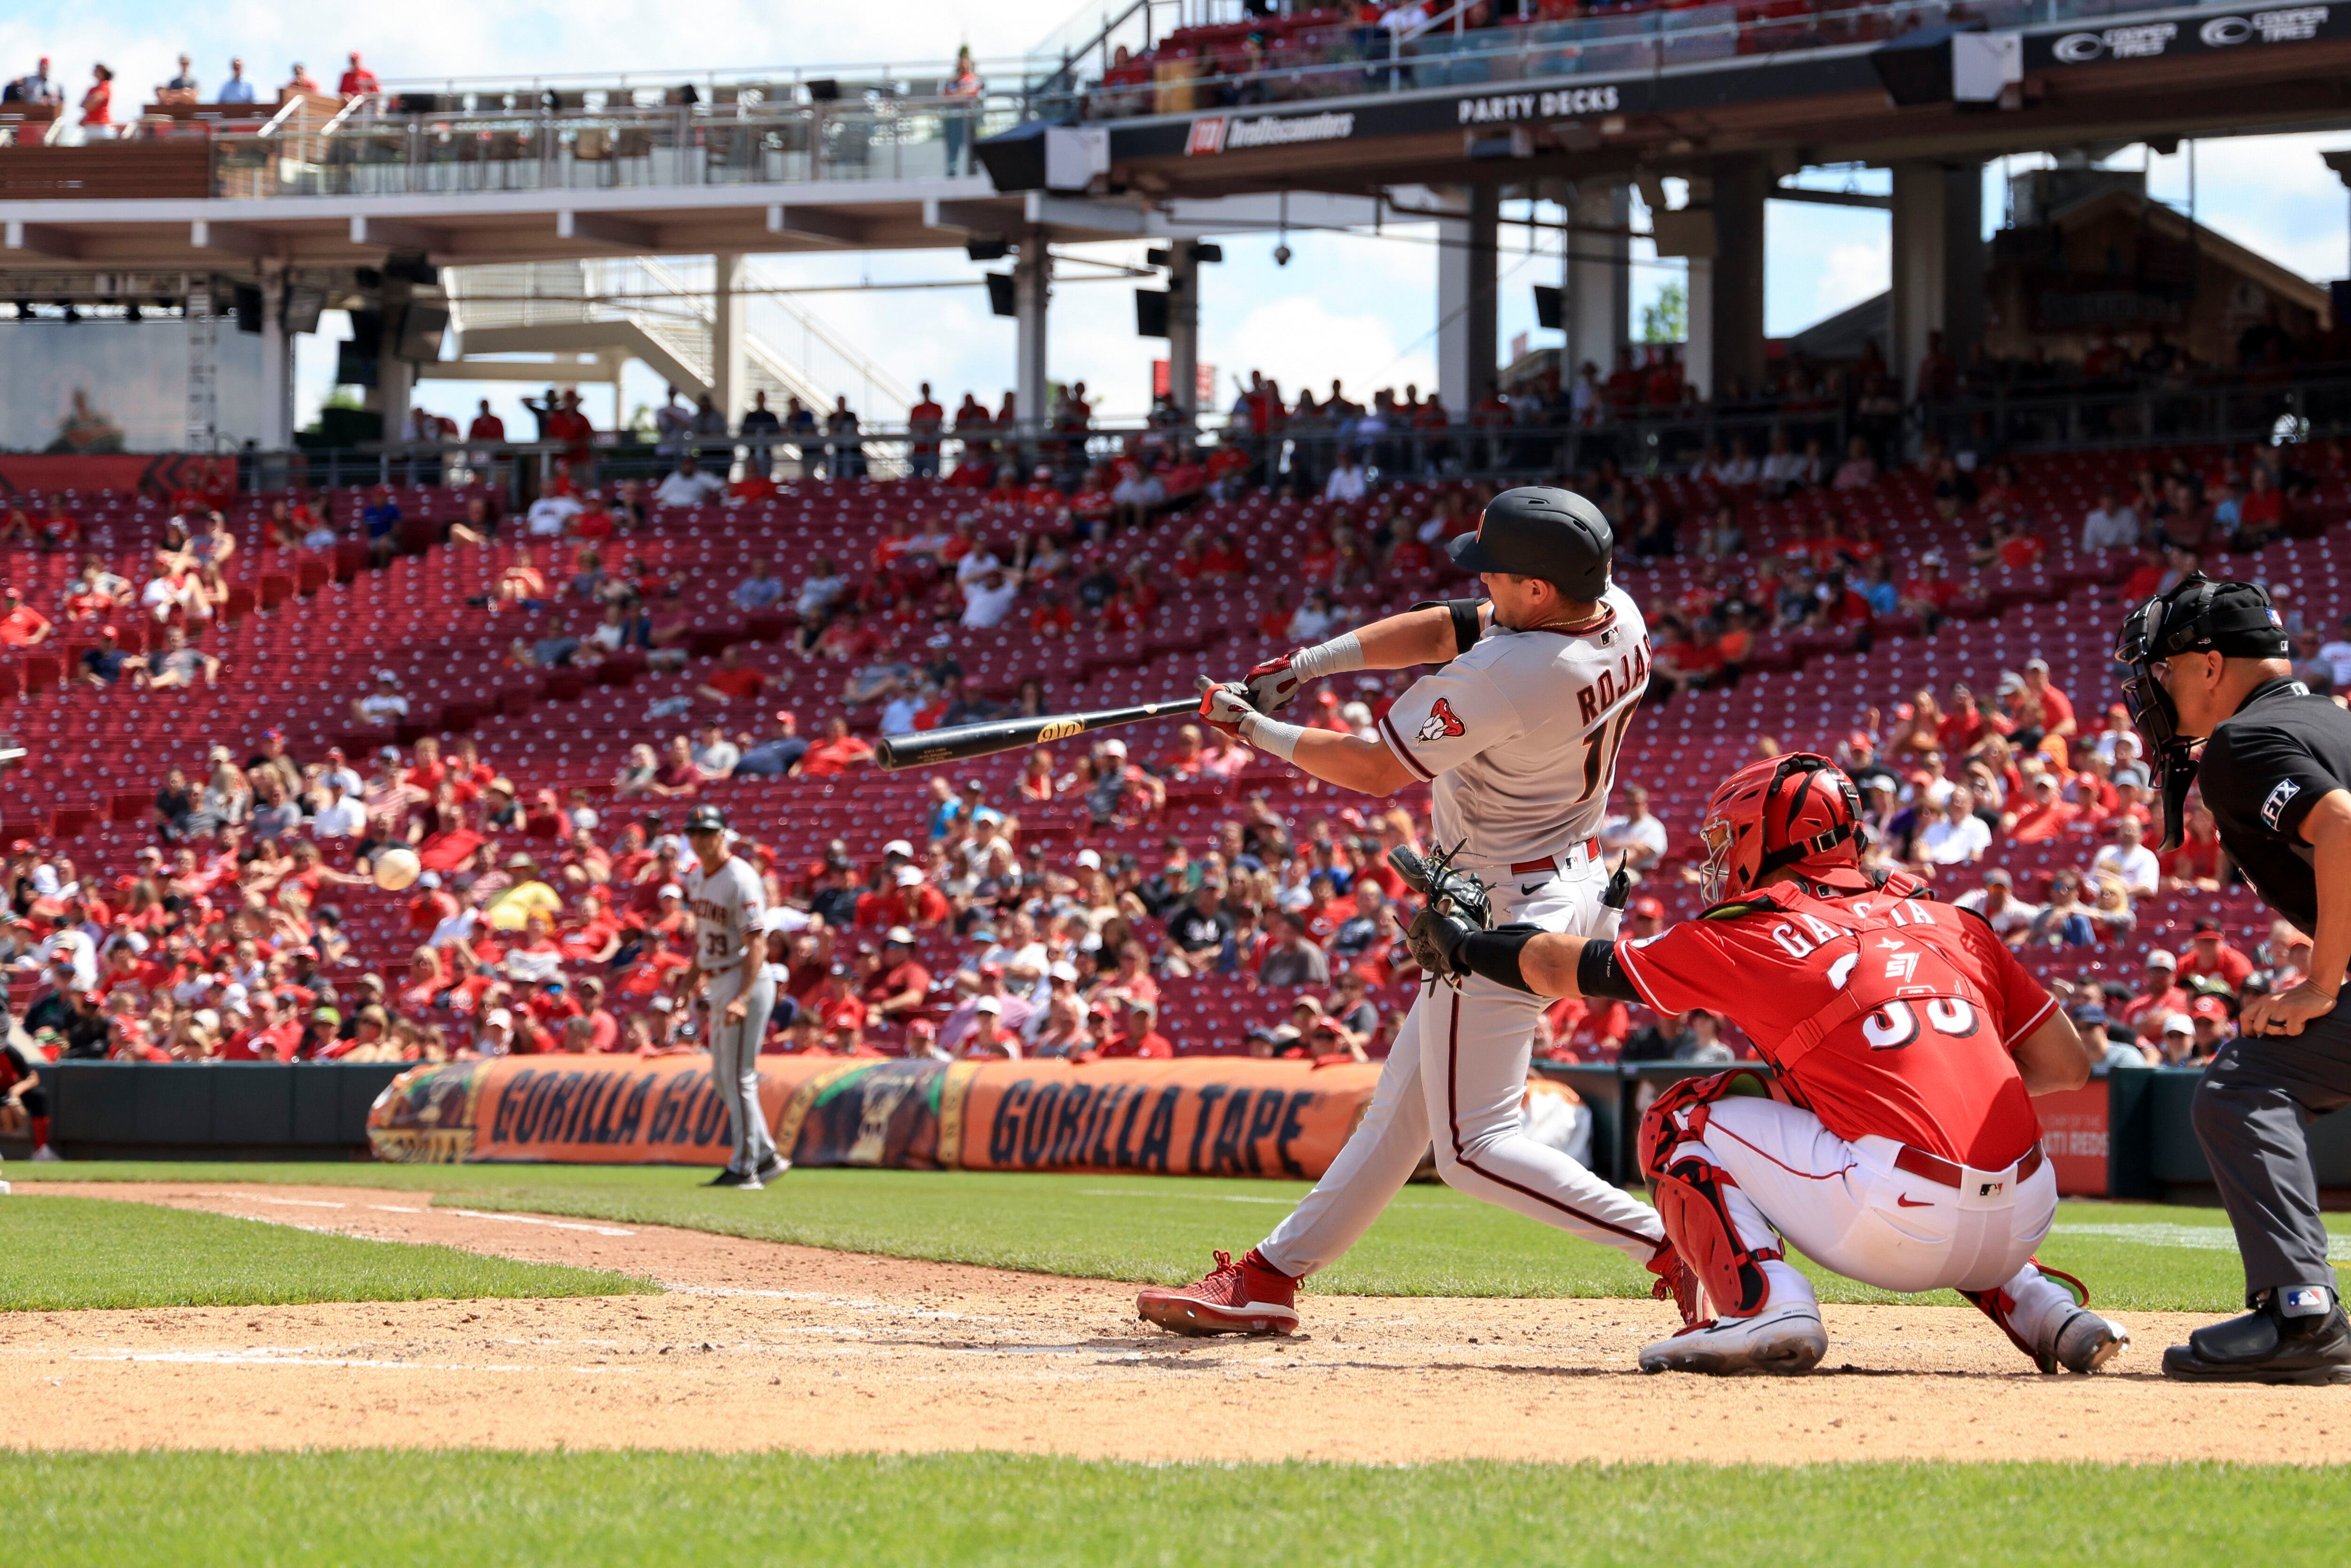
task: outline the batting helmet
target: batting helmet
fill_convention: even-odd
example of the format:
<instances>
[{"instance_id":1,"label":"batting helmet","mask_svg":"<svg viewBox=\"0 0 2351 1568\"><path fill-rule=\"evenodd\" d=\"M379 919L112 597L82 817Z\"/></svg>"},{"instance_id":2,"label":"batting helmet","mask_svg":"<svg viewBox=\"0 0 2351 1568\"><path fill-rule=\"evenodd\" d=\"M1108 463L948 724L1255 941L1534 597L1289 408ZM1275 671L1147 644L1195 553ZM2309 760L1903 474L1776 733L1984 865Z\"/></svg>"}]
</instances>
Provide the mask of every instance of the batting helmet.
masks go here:
<instances>
[{"instance_id":1,"label":"batting helmet","mask_svg":"<svg viewBox=\"0 0 2351 1568\"><path fill-rule=\"evenodd\" d=\"M684 831L689 834L699 832L724 832L728 825L724 811L716 804L703 803L691 808L685 819Z\"/></svg>"},{"instance_id":2,"label":"batting helmet","mask_svg":"<svg viewBox=\"0 0 2351 1568\"><path fill-rule=\"evenodd\" d=\"M1742 894L1774 871L1791 867L1815 880L1863 889L1865 880L1836 873L1856 871L1869 838L1859 820L1859 796L1853 780L1824 756L1793 752L1752 762L1725 779L1711 795L1699 832L1708 855L1700 874L1701 896L1710 903Z\"/></svg>"},{"instance_id":3,"label":"batting helmet","mask_svg":"<svg viewBox=\"0 0 2351 1568\"><path fill-rule=\"evenodd\" d=\"M1484 508L1477 532L1455 539L1447 549L1453 560L1467 570L1536 578L1550 581L1570 599L1588 602L1599 600L1607 590L1614 541L1612 527L1597 506L1583 497L1559 487L1524 486L1501 492Z\"/></svg>"}]
</instances>

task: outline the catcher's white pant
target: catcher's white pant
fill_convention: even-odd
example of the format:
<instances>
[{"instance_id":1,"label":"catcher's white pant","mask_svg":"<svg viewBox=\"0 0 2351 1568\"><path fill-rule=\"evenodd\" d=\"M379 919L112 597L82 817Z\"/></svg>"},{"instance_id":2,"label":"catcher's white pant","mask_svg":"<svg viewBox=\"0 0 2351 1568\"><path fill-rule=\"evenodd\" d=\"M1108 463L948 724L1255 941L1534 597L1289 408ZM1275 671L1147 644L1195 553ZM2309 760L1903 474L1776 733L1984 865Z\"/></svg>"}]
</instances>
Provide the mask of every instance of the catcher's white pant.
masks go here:
<instances>
[{"instance_id":1,"label":"catcher's white pant","mask_svg":"<svg viewBox=\"0 0 2351 1568\"><path fill-rule=\"evenodd\" d=\"M1437 1170L1447 1185L1646 1262L1665 1235L1654 1210L1524 1132L1521 1110L1537 1019L1546 1001L1476 976L1458 988L1428 980L1407 1015L1363 1118L1315 1187L1258 1249L1269 1263L1296 1279L1331 1265L1356 1242L1411 1176L1434 1139ZM1608 877L1599 861L1578 852L1566 870L1541 878L1491 875L1495 924L1531 923L1552 932L1613 937L1617 914L1601 902Z\"/></svg>"},{"instance_id":2,"label":"catcher's white pant","mask_svg":"<svg viewBox=\"0 0 2351 1568\"><path fill-rule=\"evenodd\" d=\"M1948 1287L1971 1291L2001 1289L2013 1300L2012 1324L2026 1340L2039 1343L2053 1315L2073 1308L2073 1297L2028 1261L2053 1223L2057 1202L2055 1170L2048 1161L2020 1181L2013 1171L1966 1171L1957 1188L1896 1168L1899 1143L1872 1134L1849 1143L1827 1130L1811 1111L1759 1097L1732 1096L1708 1103L1704 1132L1677 1145L1677 1155L1695 1145L1737 1184L1725 1190L1726 1204L1746 1247L1774 1248L1774 1229L1815 1263L1864 1283L1907 1294ZM1792 1268L1772 1268L1772 1304L1813 1298L1811 1285Z\"/></svg>"},{"instance_id":3,"label":"catcher's white pant","mask_svg":"<svg viewBox=\"0 0 2351 1568\"><path fill-rule=\"evenodd\" d=\"M776 1152L759 1101L758 1059L774 1004L776 989L773 975L765 967L749 990L747 1015L739 1026L725 1023L726 1009L742 990L740 967L710 974L705 994L710 1006L712 1072L715 1087L729 1115L733 1147L728 1167L748 1175Z\"/></svg>"}]
</instances>

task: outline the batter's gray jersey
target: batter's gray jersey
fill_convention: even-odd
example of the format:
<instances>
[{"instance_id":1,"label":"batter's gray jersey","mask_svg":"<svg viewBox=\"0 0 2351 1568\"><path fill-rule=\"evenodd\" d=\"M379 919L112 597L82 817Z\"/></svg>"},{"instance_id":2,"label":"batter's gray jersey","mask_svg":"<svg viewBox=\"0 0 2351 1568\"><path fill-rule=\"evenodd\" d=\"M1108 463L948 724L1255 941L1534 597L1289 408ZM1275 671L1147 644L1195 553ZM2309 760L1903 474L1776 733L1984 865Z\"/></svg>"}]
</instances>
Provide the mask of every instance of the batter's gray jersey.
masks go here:
<instances>
[{"instance_id":1,"label":"batter's gray jersey","mask_svg":"<svg viewBox=\"0 0 2351 1568\"><path fill-rule=\"evenodd\" d=\"M714 873L703 873L698 862L689 872L685 891L696 923L695 963L703 970L716 976L738 969L747 955L747 937L760 930L766 905L762 882L757 872L741 857L731 857Z\"/></svg>"},{"instance_id":2,"label":"batter's gray jersey","mask_svg":"<svg viewBox=\"0 0 2351 1568\"><path fill-rule=\"evenodd\" d=\"M1613 585L1602 600L1603 614L1593 626L1575 632L1515 632L1490 626L1477 643L1409 688L1380 721L1382 737L1418 779L1433 780L1432 841L1447 846L1467 841L1459 858L1468 866L1501 866L1557 856L1596 836L1607 810L1619 749L1645 692L1652 662L1645 622L1632 597Z\"/></svg>"}]
</instances>

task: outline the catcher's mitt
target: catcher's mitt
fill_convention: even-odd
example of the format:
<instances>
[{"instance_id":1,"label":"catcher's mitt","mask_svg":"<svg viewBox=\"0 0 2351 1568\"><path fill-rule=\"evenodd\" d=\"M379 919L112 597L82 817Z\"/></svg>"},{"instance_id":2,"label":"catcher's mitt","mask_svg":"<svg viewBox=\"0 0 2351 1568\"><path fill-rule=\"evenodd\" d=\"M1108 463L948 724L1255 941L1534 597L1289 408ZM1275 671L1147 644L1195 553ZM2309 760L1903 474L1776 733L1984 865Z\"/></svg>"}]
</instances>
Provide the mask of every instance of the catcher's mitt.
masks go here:
<instances>
[{"instance_id":1,"label":"catcher's mitt","mask_svg":"<svg viewBox=\"0 0 2351 1568\"><path fill-rule=\"evenodd\" d=\"M1425 858L1406 845L1390 851L1389 862L1407 885L1426 902L1406 927L1405 941L1416 962L1428 973L1455 981L1467 970L1458 962L1458 949L1466 936L1491 926L1491 900L1489 889L1474 873L1457 869L1452 862L1460 846L1436 852Z\"/></svg>"}]
</instances>

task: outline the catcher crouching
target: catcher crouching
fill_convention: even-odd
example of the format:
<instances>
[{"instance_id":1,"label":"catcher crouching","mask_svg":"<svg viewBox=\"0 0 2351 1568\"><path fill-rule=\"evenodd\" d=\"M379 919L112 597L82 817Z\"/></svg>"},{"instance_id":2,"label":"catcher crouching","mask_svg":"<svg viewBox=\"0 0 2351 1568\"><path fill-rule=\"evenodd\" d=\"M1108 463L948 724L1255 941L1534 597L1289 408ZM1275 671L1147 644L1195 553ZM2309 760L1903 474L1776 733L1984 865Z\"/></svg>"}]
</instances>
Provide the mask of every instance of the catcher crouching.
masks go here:
<instances>
[{"instance_id":1,"label":"catcher crouching","mask_svg":"<svg viewBox=\"0 0 2351 1568\"><path fill-rule=\"evenodd\" d=\"M1641 942L1601 940L1515 927L1484 930L1474 900L1433 895L1408 933L1421 963L1441 976L1476 975L1534 996L1615 998L1674 1014L1704 1006L1738 1022L1776 1071L1772 1078L1745 1068L1678 1082L1656 1098L1639 1127L1639 1160L1669 1239L1701 1284L1714 1316L1641 1352L1643 1371L1802 1373L1818 1364L1828 1344L1812 1286L1782 1256L1782 1237L1821 1264L1865 1283L1903 1293L1953 1287L1991 1318L2043 1371L2095 1372L2128 1343L2124 1329L2088 1311L2080 1282L2040 1267L2032 1256L2055 1218L2056 1187L2030 1096L2085 1084L2092 1062L2071 1021L1978 916L1933 901L1913 878L1865 872L1855 785L1825 758L1794 753L1750 764L1713 792L1702 828L1706 914Z\"/></svg>"}]
</instances>

